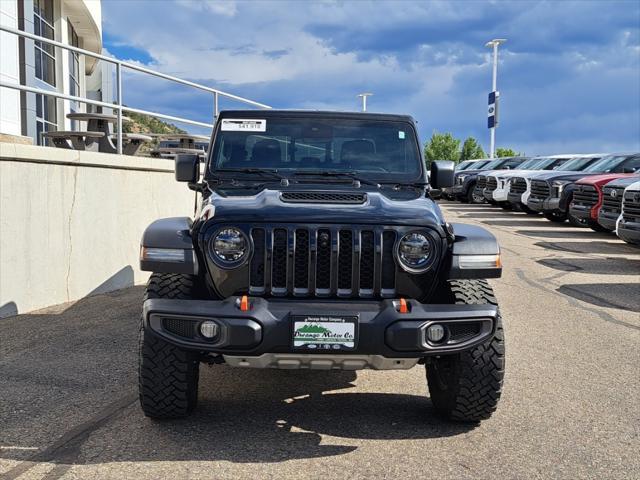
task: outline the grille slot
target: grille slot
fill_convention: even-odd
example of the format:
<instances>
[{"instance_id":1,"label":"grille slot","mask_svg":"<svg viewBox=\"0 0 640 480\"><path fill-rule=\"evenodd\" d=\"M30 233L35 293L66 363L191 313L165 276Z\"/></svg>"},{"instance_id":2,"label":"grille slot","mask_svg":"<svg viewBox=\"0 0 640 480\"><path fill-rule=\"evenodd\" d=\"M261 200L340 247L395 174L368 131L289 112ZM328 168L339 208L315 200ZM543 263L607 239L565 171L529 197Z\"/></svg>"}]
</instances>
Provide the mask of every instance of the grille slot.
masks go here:
<instances>
[{"instance_id":1,"label":"grille slot","mask_svg":"<svg viewBox=\"0 0 640 480\"><path fill-rule=\"evenodd\" d=\"M395 232L391 231L384 231L383 236L382 257L381 268L382 272L381 277L381 287L383 296L392 295L395 293L395 269L394 252L393 250L396 238Z\"/></svg>"},{"instance_id":2,"label":"grille slot","mask_svg":"<svg viewBox=\"0 0 640 480\"><path fill-rule=\"evenodd\" d=\"M573 200L573 204L579 205L590 208L596 205L598 201L598 192L594 186L586 185L581 185L574 191Z\"/></svg>"},{"instance_id":3,"label":"grille slot","mask_svg":"<svg viewBox=\"0 0 640 480\"><path fill-rule=\"evenodd\" d=\"M309 269L309 234L308 230L298 229L295 233L294 275L294 293L308 293Z\"/></svg>"},{"instance_id":4,"label":"grille slot","mask_svg":"<svg viewBox=\"0 0 640 480\"><path fill-rule=\"evenodd\" d=\"M272 270L272 293L276 295L281 294L285 294L287 289L287 230L283 229L275 229L273 233L273 247Z\"/></svg>"},{"instance_id":5,"label":"grille slot","mask_svg":"<svg viewBox=\"0 0 640 480\"><path fill-rule=\"evenodd\" d=\"M264 291L265 267L265 254L266 250L265 245L265 233L264 229L254 229L251 233L254 246L254 253L251 261L250 270L250 285L252 292L259 293Z\"/></svg>"},{"instance_id":6,"label":"grille slot","mask_svg":"<svg viewBox=\"0 0 640 480\"><path fill-rule=\"evenodd\" d=\"M603 188L603 204L601 210L603 213L614 214L619 215L621 211L624 188L608 187ZM615 191L615 196L611 196L613 191Z\"/></svg>"},{"instance_id":7,"label":"grille slot","mask_svg":"<svg viewBox=\"0 0 640 480\"><path fill-rule=\"evenodd\" d=\"M531 197L546 199L550 196L550 188L549 184L545 181L541 180L531 180Z\"/></svg>"},{"instance_id":8,"label":"grille slot","mask_svg":"<svg viewBox=\"0 0 640 480\"><path fill-rule=\"evenodd\" d=\"M165 330L174 334L181 337L188 338L194 338L196 335L196 322L190 320L186 320L173 318L165 318L162 323Z\"/></svg>"},{"instance_id":9,"label":"grille slot","mask_svg":"<svg viewBox=\"0 0 640 480\"><path fill-rule=\"evenodd\" d=\"M477 187L482 189L486 188L487 184L487 177L485 176L478 176L476 185Z\"/></svg>"},{"instance_id":10,"label":"grille slot","mask_svg":"<svg viewBox=\"0 0 640 480\"><path fill-rule=\"evenodd\" d=\"M516 177L511 183L510 189L510 193L522 194L526 192L527 188L526 180L525 179L521 177Z\"/></svg>"},{"instance_id":11,"label":"grille slot","mask_svg":"<svg viewBox=\"0 0 640 480\"><path fill-rule=\"evenodd\" d=\"M497 189L497 178L495 177L486 177L486 179L485 183L486 187L485 188L489 191L493 191Z\"/></svg>"},{"instance_id":12,"label":"grille slot","mask_svg":"<svg viewBox=\"0 0 640 480\"><path fill-rule=\"evenodd\" d=\"M316 275L316 293L319 295L327 295L330 293L331 281L331 243L332 245L331 231L327 229L318 229L317 244Z\"/></svg>"},{"instance_id":13,"label":"grille slot","mask_svg":"<svg viewBox=\"0 0 640 480\"><path fill-rule=\"evenodd\" d=\"M324 203L347 204L360 204L365 203L367 197L365 193L326 192L308 192L283 192L281 195L281 201L289 203Z\"/></svg>"},{"instance_id":14,"label":"grille slot","mask_svg":"<svg viewBox=\"0 0 640 480\"><path fill-rule=\"evenodd\" d=\"M361 238L360 274L359 278L360 292L360 296L369 296L373 295L375 266L375 252L374 235L372 231L361 231Z\"/></svg>"},{"instance_id":15,"label":"grille slot","mask_svg":"<svg viewBox=\"0 0 640 480\"><path fill-rule=\"evenodd\" d=\"M353 232L350 230L340 230L339 235L338 268L338 294L350 294L352 291L353 269Z\"/></svg>"}]
</instances>

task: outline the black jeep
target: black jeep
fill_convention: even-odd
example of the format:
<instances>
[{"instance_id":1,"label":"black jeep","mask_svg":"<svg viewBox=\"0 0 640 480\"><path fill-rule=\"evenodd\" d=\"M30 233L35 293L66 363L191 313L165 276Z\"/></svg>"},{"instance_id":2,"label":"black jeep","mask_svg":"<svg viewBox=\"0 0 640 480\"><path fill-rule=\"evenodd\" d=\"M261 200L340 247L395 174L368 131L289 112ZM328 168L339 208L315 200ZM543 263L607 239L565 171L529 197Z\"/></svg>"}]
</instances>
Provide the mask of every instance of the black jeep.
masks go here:
<instances>
[{"instance_id":1,"label":"black jeep","mask_svg":"<svg viewBox=\"0 0 640 480\"><path fill-rule=\"evenodd\" d=\"M262 368L299 369L407 369L424 364L432 402L438 411L454 420L475 421L488 418L497 407L504 375L504 335L496 300L486 279L501 276L500 250L494 236L477 226L447 223L429 191L453 184L453 162L434 162L429 185L414 122L409 116L356 113L273 111L223 111L217 120L203 173L197 156L183 155L176 159L176 179L187 183L200 199L195 216L156 220L144 232L141 248L141 269L152 272L146 289L140 334L139 387L141 407L147 416L159 418L186 416L197 406L199 363Z\"/></svg>"}]
</instances>

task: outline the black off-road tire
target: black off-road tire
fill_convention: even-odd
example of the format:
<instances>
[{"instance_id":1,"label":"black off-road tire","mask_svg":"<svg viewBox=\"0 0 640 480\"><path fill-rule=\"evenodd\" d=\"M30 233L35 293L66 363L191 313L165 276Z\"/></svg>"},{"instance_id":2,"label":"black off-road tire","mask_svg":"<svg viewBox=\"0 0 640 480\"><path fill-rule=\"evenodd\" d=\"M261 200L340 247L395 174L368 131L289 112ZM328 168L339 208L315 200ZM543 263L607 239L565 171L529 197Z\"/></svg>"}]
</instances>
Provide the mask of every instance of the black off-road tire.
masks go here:
<instances>
[{"instance_id":1,"label":"black off-road tire","mask_svg":"<svg viewBox=\"0 0 640 480\"><path fill-rule=\"evenodd\" d=\"M476 422L489 418L496 409L501 395L505 370L505 350L504 335L501 318L498 314L495 336L491 340L468 351L453 355L448 355L433 359L426 365L427 380L432 403L437 411L448 419L463 422ZM485 280L457 280L448 282L448 288L454 304L497 304L491 288Z\"/></svg>"},{"instance_id":2,"label":"black off-road tire","mask_svg":"<svg viewBox=\"0 0 640 480\"><path fill-rule=\"evenodd\" d=\"M199 358L195 353L181 349L145 330L141 321L139 336L139 398L142 409L146 416L159 419L184 417L193 411L197 405L199 368ZM153 273L150 278L147 285L144 298L190 299L195 297L195 286L194 277L180 274L165 274Z\"/></svg>"}]
</instances>

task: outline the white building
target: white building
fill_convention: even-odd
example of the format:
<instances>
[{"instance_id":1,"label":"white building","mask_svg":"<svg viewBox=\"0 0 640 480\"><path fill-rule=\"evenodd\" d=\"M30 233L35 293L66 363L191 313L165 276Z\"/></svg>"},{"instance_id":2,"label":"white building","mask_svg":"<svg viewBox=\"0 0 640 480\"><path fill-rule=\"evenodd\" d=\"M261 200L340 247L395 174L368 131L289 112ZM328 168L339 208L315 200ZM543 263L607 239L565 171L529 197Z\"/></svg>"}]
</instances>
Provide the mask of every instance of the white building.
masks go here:
<instances>
[{"instance_id":1,"label":"white building","mask_svg":"<svg viewBox=\"0 0 640 480\"><path fill-rule=\"evenodd\" d=\"M20 84L98 100L112 101L110 66L84 55L79 54L4 32L0 32L0 78L3 82ZM0 0L0 24L98 53L102 50L101 0ZM0 87L0 140L43 144L42 132L56 130L71 130L76 126L65 117L69 112L86 111L86 105L36 94Z\"/></svg>"}]
</instances>

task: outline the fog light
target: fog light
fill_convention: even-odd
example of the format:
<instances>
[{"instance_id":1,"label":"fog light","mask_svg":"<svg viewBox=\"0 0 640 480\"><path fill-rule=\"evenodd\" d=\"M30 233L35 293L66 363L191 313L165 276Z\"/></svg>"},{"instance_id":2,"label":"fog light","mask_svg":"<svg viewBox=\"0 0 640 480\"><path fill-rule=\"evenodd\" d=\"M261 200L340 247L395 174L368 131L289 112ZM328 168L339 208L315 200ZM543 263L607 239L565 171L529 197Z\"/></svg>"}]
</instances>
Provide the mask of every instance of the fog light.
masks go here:
<instances>
[{"instance_id":1,"label":"fog light","mask_svg":"<svg viewBox=\"0 0 640 480\"><path fill-rule=\"evenodd\" d=\"M433 324L427 328L427 333L426 331L427 339L431 342L436 343L442 341L445 335L445 331L443 326L439 324Z\"/></svg>"},{"instance_id":2,"label":"fog light","mask_svg":"<svg viewBox=\"0 0 640 480\"><path fill-rule=\"evenodd\" d=\"M200 326L200 332L202 336L209 339L213 338L217 335L218 331L218 326L215 322L211 321L204 321Z\"/></svg>"}]
</instances>

